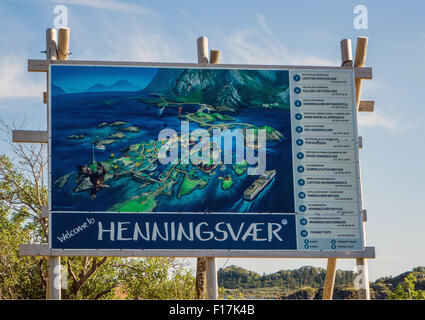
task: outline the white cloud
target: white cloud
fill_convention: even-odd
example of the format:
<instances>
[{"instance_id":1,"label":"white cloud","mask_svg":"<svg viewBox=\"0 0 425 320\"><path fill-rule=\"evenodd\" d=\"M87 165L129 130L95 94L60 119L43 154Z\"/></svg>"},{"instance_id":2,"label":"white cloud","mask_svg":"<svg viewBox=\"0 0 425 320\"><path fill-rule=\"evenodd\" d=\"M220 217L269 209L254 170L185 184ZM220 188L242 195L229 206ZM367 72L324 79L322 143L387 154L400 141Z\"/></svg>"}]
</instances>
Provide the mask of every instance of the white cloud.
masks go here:
<instances>
[{"instance_id":1,"label":"white cloud","mask_svg":"<svg viewBox=\"0 0 425 320\"><path fill-rule=\"evenodd\" d=\"M64 4L74 5L88 7L105 10L120 12L126 13L145 14L151 15L153 11L144 7L140 5L123 2L112 0L50 0L53 2Z\"/></svg>"},{"instance_id":2,"label":"white cloud","mask_svg":"<svg viewBox=\"0 0 425 320\"><path fill-rule=\"evenodd\" d=\"M376 81L374 80L363 80L362 83L361 99L373 99L373 97L376 93L376 91L382 89L382 84L378 85Z\"/></svg>"},{"instance_id":3,"label":"white cloud","mask_svg":"<svg viewBox=\"0 0 425 320\"><path fill-rule=\"evenodd\" d=\"M107 32L99 36L98 40L102 45L102 50L95 51L96 46L86 48L72 57L73 59L90 60L119 61L157 62L179 62L183 61L181 54L181 50L179 46L167 32L161 29L140 24L133 21L128 21L123 28L133 31L128 33L123 33L122 30L107 26Z\"/></svg>"},{"instance_id":4,"label":"white cloud","mask_svg":"<svg viewBox=\"0 0 425 320\"><path fill-rule=\"evenodd\" d=\"M226 38L226 56L229 56L230 63L267 64L300 65L310 65L335 66L339 64L339 61L319 57L295 51L289 52L282 42L275 36L268 26L265 18L262 14L257 14L257 21L258 27L237 31Z\"/></svg>"},{"instance_id":5,"label":"white cloud","mask_svg":"<svg viewBox=\"0 0 425 320\"><path fill-rule=\"evenodd\" d=\"M228 48L225 49L231 59L225 63L272 64L295 65L328 66L339 66L339 61L315 56L303 53L304 52L289 51L286 47L273 33L268 26L265 18L262 14L257 14L257 27L243 30L237 31L228 36L226 40ZM388 115L379 111L371 113L358 113L358 122L360 126L366 126L383 127L391 129L400 128L400 119ZM366 98L375 94L377 90L381 89L376 82L368 80L369 81L363 81L362 98Z\"/></svg>"},{"instance_id":6,"label":"white cloud","mask_svg":"<svg viewBox=\"0 0 425 320\"><path fill-rule=\"evenodd\" d=\"M378 111L371 112L373 113L363 112L358 114L358 122L359 126L376 126L383 127L391 129L394 129L399 127L399 119L394 118L387 115L383 113Z\"/></svg>"},{"instance_id":7,"label":"white cloud","mask_svg":"<svg viewBox=\"0 0 425 320\"><path fill-rule=\"evenodd\" d=\"M121 44L117 46L115 42L110 44L111 53L107 55L114 60L121 59L130 61L153 62L178 62L182 60L179 47L170 40L166 35L159 33L154 34L146 32L141 33L135 32L134 34L128 35L124 38Z\"/></svg>"},{"instance_id":8,"label":"white cloud","mask_svg":"<svg viewBox=\"0 0 425 320\"><path fill-rule=\"evenodd\" d=\"M41 97L44 90L45 92L46 83L42 81L36 82L26 69L27 61L25 57L16 55L11 55L7 56L0 56L0 98L19 97Z\"/></svg>"}]
</instances>

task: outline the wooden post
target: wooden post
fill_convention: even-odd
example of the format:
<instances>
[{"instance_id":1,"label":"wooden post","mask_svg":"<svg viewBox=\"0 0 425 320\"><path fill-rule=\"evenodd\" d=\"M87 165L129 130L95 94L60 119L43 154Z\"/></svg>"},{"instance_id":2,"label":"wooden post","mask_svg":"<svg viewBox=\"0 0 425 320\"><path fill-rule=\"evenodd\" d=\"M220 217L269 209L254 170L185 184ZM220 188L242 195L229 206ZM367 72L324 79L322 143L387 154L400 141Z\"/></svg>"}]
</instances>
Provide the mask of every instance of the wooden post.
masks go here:
<instances>
[{"instance_id":1,"label":"wooden post","mask_svg":"<svg viewBox=\"0 0 425 320\"><path fill-rule=\"evenodd\" d=\"M365 63L367 49L368 43L368 38L366 37L358 37L357 40L355 59L354 63L354 67L364 67ZM357 109L359 108L361 91L362 79L356 79L355 82L356 91L356 95Z\"/></svg>"},{"instance_id":2,"label":"wooden post","mask_svg":"<svg viewBox=\"0 0 425 320\"><path fill-rule=\"evenodd\" d=\"M326 276L325 280L324 291L322 299L325 300L332 300L334 288L336 272L336 268L337 258L329 258L327 264ZM353 63L352 52L351 39L344 39L340 42L341 52L341 66L345 68L351 68Z\"/></svg>"},{"instance_id":3,"label":"wooden post","mask_svg":"<svg viewBox=\"0 0 425 320\"><path fill-rule=\"evenodd\" d=\"M207 270L206 272L207 266L207 257L197 257L196 280L196 299L206 299ZM208 63L208 39L202 36L197 39L197 45L198 63Z\"/></svg>"},{"instance_id":4,"label":"wooden post","mask_svg":"<svg viewBox=\"0 0 425 320\"><path fill-rule=\"evenodd\" d=\"M368 266L367 259L363 258L356 258L356 268L358 273L359 273L357 277L361 280L359 291L360 295L360 299L370 300L370 292L369 281ZM355 67L363 67L365 64L368 42L368 37L358 37L357 39L356 52L354 64ZM357 110L359 110L360 102L361 88L361 79L355 79L356 92L356 96ZM363 242L366 246L365 222L363 220ZM362 202L362 209L364 207ZM363 189L361 186L361 190ZM363 203L363 196L362 201Z\"/></svg>"},{"instance_id":5,"label":"wooden post","mask_svg":"<svg viewBox=\"0 0 425 320\"><path fill-rule=\"evenodd\" d=\"M368 267L368 263L367 259L363 258L356 258L356 262L357 276L358 278L360 274L360 288L358 288L359 292L359 295L360 299L365 300L370 300L370 293L369 278Z\"/></svg>"},{"instance_id":6,"label":"wooden post","mask_svg":"<svg viewBox=\"0 0 425 320\"><path fill-rule=\"evenodd\" d=\"M341 67L351 68L353 63L352 50L351 39L344 39L340 42L341 52L341 58L342 64L341 62Z\"/></svg>"},{"instance_id":7,"label":"wooden post","mask_svg":"<svg viewBox=\"0 0 425 320\"><path fill-rule=\"evenodd\" d=\"M54 28L50 28L46 30L46 59L49 60L56 60L57 58L57 30Z\"/></svg>"},{"instance_id":8,"label":"wooden post","mask_svg":"<svg viewBox=\"0 0 425 320\"><path fill-rule=\"evenodd\" d=\"M218 299L216 260L214 257L197 257L196 284L196 299ZM199 37L197 40L198 63L209 63L208 54L208 39L205 37ZM211 58L210 62L215 64L219 63L220 57L220 51L216 50L210 50Z\"/></svg>"},{"instance_id":9,"label":"wooden post","mask_svg":"<svg viewBox=\"0 0 425 320\"><path fill-rule=\"evenodd\" d=\"M197 39L197 47L198 59L198 63L203 63L207 64L209 63L208 56L208 38L202 36Z\"/></svg>"},{"instance_id":10,"label":"wooden post","mask_svg":"<svg viewBox=\"0 0 425 320\"><path fill-rule=\"evenodd\" d=\"M365 300L370 300L370 288L369 281L368 262L366 258L356 258L356 279L360 281L355 283L361 287L358 288L359 292L359 298ZM367 222L366 210L363 209L362 212L363 220L362 224L363 232L363 242L366 247L366 220ZM363 196L362 199L362 208L364 207L363 202ZM360 190L363 190L362 185ZM361 185L361 179L359 184Z\"/></svg>"},{"instance_id":11,"label":"wooden post","mask_svg":"<svg viewBox=\"0 0 425 320\"><path fill-rule=\"evenodd\" d=\"M56 47L56 41L49 41L49 35L56 35L56 30L51 28L47 30L46 43L46 59L56 60L56 57L52 59L56 51L57 55L57 60L67 60L69 53L69 40L70 28L59 28L59 42L57 50ZM62 287L61 280L61 258L58 256L49 256L48 259L49 268L48 275L48 300L61 300L61 291ZM47 90L46 96L49 97L49 78L47 72ZM49 118L49 112L48 115L48 120ZM55 30L54 32L51 30Z\"/></svg>"},{"instance_id":12,"label":"wooden post","mask_svg":"<svg viewBox=\"0 0 425 320\"><path fill-rule=\"evenodd\" d=\"M206 260L206 276L207 274L206 281L206 299L211 300L217 300L218 298L218 288L217 277L216 262L216 258L214 257L207 257Z\"/></svg>"},{"instance_id":13,"label":"wooden post","mask_svg":"<svg viewBox=\"0 0 425 320\"><path fill-rule=\"evenodd\" d=\"M49 264L49 287L48 291L49 295L49 300L60 300L61 298L61 285L62 287L61 280L61 268L60 257L49 256L48 262Z\"/></svg>"},{"instance_id":14,"label":"wooden post","mask_svg":"<svg viewBox=\"0 0 425 320\"><path fill-rule=\"evenodd\" d=\"M220 62L220 51L218 50L210 50L210 64L219 64Z\"/></svg>"},{"instance_id":15,"label":"wooden post","mask_svg":"<svg viewBox=\"0 0 425 320\"><path fill-rule=\"evenodd\" d=\"M69 54L69 45L70 29L68 28L60 28L59 31L58 53L58 60L68 60Z\"/></svg>"},{"instance_id":16,"label":"wooden post","mask_svg":"<svg viewBox=\"0 0 425 320\"><path fill-rule=\"evenodd\" d=\"M198 257L197 260L196 274L195 293L195 298L198 300L202 300L206 298L206 257Z\"/></svg>"},{"instance_id":17,"label":"wooden post","mask_svg":"<svg viewBox=\"0 0 425 320\"><path fill-rule=\"evenodd\" d=\"M324 291L322 299L325 300L332 300L333 296L336 272L336 267L337 259L335 258L328 258L326 274L324 289Z\"/></svg>"},{"instance_id":18,"label":"wooden post","mask_svg":"<svg viewBox=\"0 0 425 320\"><path fill-rule=\"evenodd\" d=\"M210 300L218 300L218 286L217 275L216 262L216 258L212 257L208 257L206 260L206 298ZM210 64L220 64L220 50L210 50Z\"/></svg>"}]
</instances>

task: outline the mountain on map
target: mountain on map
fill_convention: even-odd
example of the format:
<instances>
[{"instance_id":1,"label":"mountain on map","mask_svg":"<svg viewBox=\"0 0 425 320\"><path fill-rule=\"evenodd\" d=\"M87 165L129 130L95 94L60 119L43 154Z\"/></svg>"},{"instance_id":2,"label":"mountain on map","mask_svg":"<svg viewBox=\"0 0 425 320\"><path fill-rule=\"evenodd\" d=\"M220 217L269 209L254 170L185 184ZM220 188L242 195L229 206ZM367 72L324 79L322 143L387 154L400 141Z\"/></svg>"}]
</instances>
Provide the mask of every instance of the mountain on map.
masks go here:
<instances>
[{"instance_id":1,"label":"mountain on map","mask_svg":"<svg viewBox=\"0 0 425 320\"><path fill-rule=\"evenodd\" d=\"M177 69L161 68L147 87L140 92L153 96L159 96L168 101L179 102L180 100L184 102L206 103L215 106L225 106L233 108L248 106L278 107L283 108L289 104L289 83L287 71L269 70L246 70L232 69L228 70L210 69Z\"/></svg>"},{"instance_id":2,"label":"mountain on map","mask_svg":"<svg viewBox=\"0 0 425 320\"><path fill-rule=\"evenodd\" d=\"M52 84L51 87L51 94L54 95L62 95L67 93L59 86Z\"/></svg>"},{"instance_id":3,"label":"mountain on map","mask_svg":"<svg viewBox=\"0 0 425 320\"><path fill-rule=\"evenodd\" d=\"M85 91L87 92L122 92L129 91L131 92L140 90L141 89L130 82L126 80L119 80L113 84L108 86L106 85L100 84L96 84L90 87Z\"/></svg>"}]
</instances>

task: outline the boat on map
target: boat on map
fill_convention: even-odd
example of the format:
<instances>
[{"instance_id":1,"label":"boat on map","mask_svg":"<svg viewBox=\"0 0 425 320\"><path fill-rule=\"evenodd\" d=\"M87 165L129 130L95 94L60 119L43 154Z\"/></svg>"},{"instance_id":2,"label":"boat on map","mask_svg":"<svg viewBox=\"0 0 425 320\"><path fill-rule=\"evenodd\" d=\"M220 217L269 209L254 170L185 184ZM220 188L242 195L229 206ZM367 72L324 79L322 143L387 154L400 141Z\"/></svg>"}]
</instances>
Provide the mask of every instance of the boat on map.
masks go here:
<instances>
[{"instance_id":1,"label":"boat on map","mask_svg":"<svg viewBox=\"0 0 425 320\"><path fill-rule=\"evenodd\" d=\"M260 193L274 178L276 174L276 170L268 170L270 171L266 171L255 180L245 191L243 195L244 200L252 202Z\"/></svg>"},{"instance_id":2,"label":"boat on map","mask_svg":"<svg viewBox=\"0 0 425 320\"><path fill-rule=\"evenodd\" d=\"M101 144L97 144L96 146L96 150L97 149L104 151L105 150L105 146Z\"/></svg>"},{"instance_id":3,"label":"boat on map","mask_svg":"<svg viewBox=\"0 0 425 320\"><path fill-rule=\"evenodd\" d=\"M136 181L141 182L155 183L158 182L157 180L153 179L148 175L143 173L132 170L130 172L131 175Z\"/></svg>"}]
</instances>

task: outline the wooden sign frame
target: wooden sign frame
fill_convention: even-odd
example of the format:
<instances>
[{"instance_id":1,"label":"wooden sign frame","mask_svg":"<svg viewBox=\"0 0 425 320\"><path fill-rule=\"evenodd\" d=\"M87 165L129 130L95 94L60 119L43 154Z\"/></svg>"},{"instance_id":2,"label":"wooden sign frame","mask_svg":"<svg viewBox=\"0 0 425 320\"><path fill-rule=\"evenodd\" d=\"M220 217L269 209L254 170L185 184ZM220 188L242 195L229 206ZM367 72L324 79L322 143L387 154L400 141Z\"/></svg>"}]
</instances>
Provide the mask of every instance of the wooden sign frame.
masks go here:
<instances>
[{"instance_id":1,"label":"wooden sign frame","mask_svg":"<svg viewBox=\"0 0 425 320\"><path fill-rule=\"evenodd\" d=\"M133 250L105 249L87 250L77 249L49 249L49 244L25 244L20 246L20 256L49 256L49 268L51 272L60 264L60 256L140 257L166 256L171 257L206 257L208 264L206 269L207 275L207 298L217 299L217 283L215 258L219 257L258 258L328 258L328 265L323 299L332 299L336 270L336 259L356 259L356 265L361 267L363 281L367 283L361 290L361 296L365 299L370 299L367 265L367 259L375 259L375 247L364 247L364 251L312 251L278 250L263 251L255 250L145 250L141 249ZM341 40L341 47L342 67L323 67L272 65L256 65L216 64L212 65L208 63L208 42L206 38L202 37L198 39L198 64L188 63L152 63L104 61L67 61L68 54L61 55L63 60L56 60L55 53L60 52L61 48L56 51L52 49L52 43L56 43L56 33L48 28L46 41L48 52L47 60L28 60L28 72L44 72L48 73L49 65L103 65L126 66L167 66L171 67L216 69L225 68L262 69L303 69L330 70L353 69L355 76L357 111L362 112L373 112L374 101L361 101L360 96L362 79L372 79L372 69L364 66L367 47L367 38L363 37L358 38L355 63L352 67L351 41L347 39ZM20 143L49 143L48 131L13 130L13 141ZM49 299L61 299L61 290L54 286L54 278L49 276ZM63 48L62 52L68 53L69 30L61 33L66 39L61 41ZM219 61L220 53L211 51L211 60ZM50 106L50 96L48 92L43 94L45 102ZM42 214L45 218L49 213L48 209L44 208ZM363 224L363 244L366 245L365 233ZM364 209L362 213L364 223L366 220Z\"/></svg>"}]
</instances>

